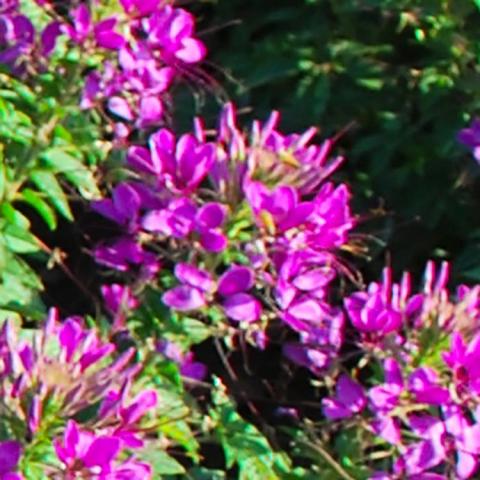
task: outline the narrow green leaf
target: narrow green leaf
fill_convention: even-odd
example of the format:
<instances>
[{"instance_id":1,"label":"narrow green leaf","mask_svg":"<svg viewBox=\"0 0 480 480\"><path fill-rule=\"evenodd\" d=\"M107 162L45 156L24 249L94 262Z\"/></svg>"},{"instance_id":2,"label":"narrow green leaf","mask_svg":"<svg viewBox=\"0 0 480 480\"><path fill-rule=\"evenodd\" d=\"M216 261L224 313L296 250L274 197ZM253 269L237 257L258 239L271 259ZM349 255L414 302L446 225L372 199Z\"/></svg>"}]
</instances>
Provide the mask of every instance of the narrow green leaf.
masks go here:
<instances>
[{"instance_id":1,"label":"narrow green leaf","mask_svg":"<svg viewBox=\"0 0 480 480\"><path fill-rule=\"evenodd\" d=\"M188 471L188 477L197 480L225 480L225 472L218 470L213 470L201 467L196 467Z\"/></svg>"},{"instance_id":2,"label":"narrow green leaf","mask_svg":"<svg viewBox=\"0 0 480 480\"><path fill-rule=\"evenodd\" d=\"M21 193L23 200L34 208L43 219L51 231L57 227L57 219L54 211L46 201L35 191L28 188L25 188Z\"/></svg>"},{"instance_id":3,"label":"narrow green leaf","mask_svg":"<svg viewBox=\"0 0 480 480\"><path fill-rule=\"evenodd\" d=\"M10 277L17 282L19 282L26 287L36 290L43 290L43 286L38 276L32 268L22 259L18 256L9 251L7 264L3 273L3 277ZM14 297L20 301L24 301L21 297Z\"/></svg>"},{"instance_id":4,"label":"narrow green leaf","mask_svg":"<svg viewBox=\"0 0 480 480\"><path fill-rule=\"evenodd\" d=\"M40 191L46 194L50 201L60 214L69 220L73 221L73 216L66 197L58 181L53 173L45 170L36 170L30 174L30 178Z\"/></svg>"},{"instance_id":5,"label":"narrow green leaf","mask_svg":"<svg viewBox=\"0 0 480 480\"><path fill-rule=\"evenodd\" d=\"M241 480L253 479L257 480L275 480L280 479L274 470L276 466L283 468L288 467L288 458L285 454L274 452L265 436L253 425L245 421L238 413L234 404L227 394L225 387L218 377L214 377L214 384L215 388L212 393L212 400L217 408L210 410L210 416L216 424L216 434L224 450L227 468L231 468L236 463L239 467Z\"/></svg>"},{"instance_id":6,"label":"narrow green leaf","mask_svg":"<svg viewBox=\"0 0 480 480\"><path fill-rule=\"evenodd\" d=\"M27 230L15 224L7 224L3 230L4 242L8 249L16 253L34 253L39 251L39 243L35 236Z\"/></svg>"},{"instance_id":7,"label":"narrow green leaf","mask_svg":"<svg viewBox=\"0 0 480 480\"><path fill-rule=\"evenodd\" d=\"M4 160L4 146L0 144L0 201L4 199L6 187L6 176Z\"/></svg>"},{"instance_id":8,"label":"narrow green leaf","mask_svg":"<svg viewBox=\"0 0 480 480\"><path fill-rule=\"evenodd\" d=\"M239 460L239 466L240 470L239 475L239 480L279 480L279 478L276 474L272 468L270 463L260 456L258 457L252 456L247 457L249 458Z\"/></svg>"},{"instance_id":9,"label":"narrow green leaf","mask_svg":"<svg viewBox=\"0 0 480 480\"><path fill-rule=\"evenodd\" d=\"M42 283L34 271L19 257L10 251L5 250L5 256L6 262L4 268L1 272L0 283L0 321L6 318L18 318L23 315L36 320L41 320L45 314L45 308L39 296L38 291L43 289ZM20 315L13 315L14 312Z\"/></svg>"},{"instance_id":10,"label":"narrow green leaf","mask_svg":"<svg viewBox=\"0 0 480 480\"><path fill-rule=\"evenodd\" d=\"M186 469L176 460L165 452L161 450L156 446L151 445L142 451L142 459L148 462L153 468L155 478L160 475L171 475L184 474Z\"/></svg>"},{"instance_id":11,"label":"narrow green leaf","mask_svg":"<svg viewBox=\"0 0 480 480\"><path fill-rule=\"evenodd\" d=\"M30 227L30 222L28 218L16 209L9 203L3 203L1 206L1 212L3 217L11 224L21 227L27 231Z\"/></svg>"},{"instance_id":12,"label":"narrow green leaf","mask_svg":"<svg viewBox=\"0 0 480 480\"><path fill-rule=\"evenodd\" d=\"M88 199L99 198L101 195L96 184L94 177L91 171L83 164L81 160L59 148L53 148L48 150L42 155L42 159L47 163L47 165L54 168L56 172L62 173L71 183L77 187L82 195Z\"/></svg>"}]
</instances>

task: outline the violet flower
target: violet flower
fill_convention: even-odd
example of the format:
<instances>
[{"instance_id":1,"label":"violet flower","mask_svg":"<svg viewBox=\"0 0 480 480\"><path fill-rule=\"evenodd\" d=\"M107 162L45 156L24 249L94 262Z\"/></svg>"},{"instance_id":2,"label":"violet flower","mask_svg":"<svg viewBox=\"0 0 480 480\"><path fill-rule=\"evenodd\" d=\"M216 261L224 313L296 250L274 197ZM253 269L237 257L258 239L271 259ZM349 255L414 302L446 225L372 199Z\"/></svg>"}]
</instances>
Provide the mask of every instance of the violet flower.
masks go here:
<instances>
[{"instance_id":1,"label":"violet flower","mask_svg":"<svg viewBox=\"0 0 480 480\"><path fill-rule=\"evenodd\" d=\"M336 395L332 398L323 398L322 403L323 413L328 419L337 420L351 417L356 414L361 412L365 407L367 403L367 398L361 386L345 374L341 374L337 381L336 388Z\"/></svg>"},{"instance_id":2,"label":"violet flower","mask_svg":"<svg viewBox=\"0 0 480 480\"><path fill-rule=\"evenodd\" d=\"M391 275L391 269L385 268L383 274L383 284L373 283L369 285L368 292L358 292L353 294L344 301L346 310L354 327L364 334L368 334L380 338L390 333L398 331L402 325L402 316L405 303L410 292L410 285L408 277L406 275L400 286L392 284ZM409 306L405 306L406 313L409 314Z\"/></svg>"},{"instance_id":3,"label":"violet flower","mask_svg":"<svg viewBox=\"0 0 480 480\"><path fill-rule=\"evenodd\" d=\"M178 365L182 376L191 379L201 381L207 376L207 369L206 365L200 362L196 362L193 352L183 353L178 345L169 341L159 341L156 346L156 350L170 360L174 362Z\"/></svg>"},{"instance_id":4,"label":"violet flower","mask_svg":"<svg viewBox=\"0 0 480 480\"><path fill-rule=\"evenodd\" d=\"M460 408L456 406L442 408L444 420L440 420L429 415L412 415L409 419L410 428L424 440L408 446L402 455L400 465L404 467L407 474L419 474L427 471L446 461L456 457L456 478L463 479L472 478L478 467L478 456L480 452L480 425L470 423L461 412Z\"/></svg>"},{"instance_id":5,"label":"violet flower","mask_svg":"<svg viewBox=\"0 0 480 480\"><path fill-rule=\"evenodd\" d=\"M180 61L190 64L198 62L204 58L206 51L204 44L194 37L194 19L192 15L183 9L170 7L172 6L168 5L158 11L153 13L145 22L145 30L147 34L147 42L152 46L159 49L162 53L163 60L167 63L174 63Z\"/></svg>"},{"instance_id":6,"label":"violet flower","mask_svg":"<svg viewBox=\"0 0 480 480\"><path fill-rule=\"evenodd\" d=\"M101 291L106 307L113 315L114 320L113 325L113 329L116 330L121 329L125 327L125 318L128 311L136 309L139 305L139 300L132 294L131 290L128 286L117 284L101 285Z\"/></svg>"},{"instance_id":7,"label":"violet flower","mask_svg":"<svg viewBox=\"0 0 480 480\"><path fill-rule=\"evenodd\" d=\"M330 360L330 356L327 352L323 351L319 348L301 344L302 343L285 343L282 348L282 352L289 360L298 365L309 369L314 373L319 374L328 367Z\"/></svg>"},{"instance_id":8,"label":"violet flower","mask_svg":"<svg viewBox=\"0 0 480 480\"><path fill-rule=\"evenodd\" d=\"M260 303L252 294L245 293L254 286L255 279L253 270L244 266L233 265L218 279L218 293L223 297L222 306L227 317L235 321L242 322L254 322L258 320L262 312L262 308Z\"/></svg>"},{"instance_id":9,"label":"violet flower","mask_svg":"<svg viewBox=\"0 0 480 480\"><path fill-rule=\"evenodd\" d=\"M152 210L145 214L142 220L142 226L146 231L159 233L167 237L181 238L185 238L193 233L197 234L201 247L209 252L218 253L224 250L227 245L227 238L220 228L224 222L226 214L226 210L224 206L215 202L210 202L205 204L198 210L193 201L185 197L171 200L166 208Z\"/></svg>"},{"instance_id":10,"label":"violet flower","mask_svg":"<svg viewBox=\"0 0 480 480\"><path fill-rule=\"evenodd\" d=\"M435 370L429 367L421 367L416 369L409 375L407 385L405 384L399 363L394 358L388 358L384 361L385 383L371 388L368 394L371 402L375 411L383 413L388 413L400 404L401 397L404 393L409 392L413 395L416 402L431 405L446 405L450 400L450 395L447 389L440 386L438 376Z\"/></svg>"},{"instance_id":11,"label":"violet flower","mask_svg":"<svg viewBox=\"0 0 480 480\"><path fill-rule=\"evenodd\" d=\"M119 463L117 458L122 448L122 441L115 436L103 435L96 436L92 433L79 428L75 421L69 420L62 441L58 439L54 440L54 446L58 459L62 462L69 473L78 473L89 476L94 474L102 479L120 480L129 474L128 478L143 479L151 479L152 469L146 464L140 462L130 461Z\"/></svg>"},{"instance_id":12,"label":"violet flower","mask_svg":"<svg viewBox=\"0 0 480 480\"><path fill-rule=\"evenodd\" d=\"M113 190L111 199L108 198L94 201L91 204L92 209L107 218L117 223L126 227L128 232L132 233L136 231L139 217L139 211L142 205L141 198L139 193L133 184L122 182L117 185Z\"/></svg>"},{"instance_id":13,"label":"violet flower","mask_svg":"<svg viewBox=\"0 0 480 480\"><path fill-rule=\"evenodd\" d=\"M245 194L248 201L261 226L270 234L283 233L304 223L313 212L315 206L310 202L301 202L297 191L294 187L281 185L271 192L260 182L249 182L245 184Z\"/></svg>"},{"instance_id":14,"label":"violet flower","mask_svg":"<svg viewBox=\"0 0 480 480\"><path fill-rule=\"evenodd\" d=\"M225 220L226 214L226 210L224 206L215 202L210 202L203 205L197 212L195 219L195 229L198 233L201 246L207 251L215 253L218 253L224 250L227 246L227 238L220 228Z\"/></svg>"},{"instance_id":15,"label":"violet flower","mask_svg":"<svg viewBox=\"0 0 480 480\"><path fill-rule=\"evenodd\" d=\"M477 162L480 162L480 118L475 118L471 123L470 127L463 129L458 133L457 137L458 141L462 143L471 149L474 157Z\"/></svg>"},{"instance_id":16,"label":"violet flower","mask_svg":"<svg viewBox=\"0 0 480 480\"><path fill-rule=\"evenodd\" d=\"M108 49L117 50L124 46L126 41L122 35L114 31L117 21L114 17L104 19L93 26L91 18L91 14L86 4L82 4L71 12L71 16L73 21L73 25L64 25L64 31L76 44L83 45L89 36L92 35L97 46Z\"/></svg>"},{"instance_id":17,"label":"violet flower","mask_svg":"<svg viewBox=\"0 0 480 480\"><path fill-rule=\"evenodd\" d=\"M208 173L214 160L214 145L200 142L192 135L188 134L182 136L176 141L173 133L165 129L162 129L150 137L150 144L152 160L155 164L159 165L160 175L160 179L164 181L167 188L173 192L186 195L193 192L199 185Z\"/></svg>"},{"instance_id":18,"label":"violet flower","mask_svg":"<svg viewBox=\"0 0 480 480\"><path fill-rule=\"evenodd\" d=\"M16 441L12 440L6 440L0 442L0 480L21 480L22 476L18 474L14 473L20 459L22 452L22 447L20 443Z\"/></svg>"},{"instance_id":19,"label":"violet flower","mask_svg":"<svg viewBox=\"0 0 480 480\"><path fill-rule=\"evenodd\" d=\"M148 16L157 10L162 2L164 1L160 0L119 0L125 12L134 16L138 15L142 17Z\"/></svg>"},{"instance_id":20,"label":"violet flower","mask_svg":"<svg viewBox=\"0 0 480 480\"><path fill-rule=\"evenodd\" d=\"M143 278L147 280L153 277L160 270L160 264L155 255L151 252L147 252L131 238L125 237L119 239L112 244L108 245L99 245L94 251L95 260L99 263L121 271L128 271L133 266L140 266Z\"/></svg>"},{"instance_id":21,"label":"violet flower","mask_svg":"<svg viewBox=\"0 0 480 480\"><path fill-rule=\"evenodd\" d=\"M442 357L444 362L452 371L457 394L463 399L467 399L473 395L478 395L480 392L480 334L477 334L467 345L460 334L457 332L453 332L450 339L450 350L446 352L442 352Z\"/></svg>"},{"instance_id":22,"label":"violet flower","mask_svg":"<svg viewBox=\"0 0 480 480\"><path fill-rule=\"evenodd\" d=\"M180 263L175 266L175 276L182 284L169 290L162 295L162 300L165 304L174 309L180 311L188 311L200 308L207 304L207 297L215 291L216 287L215 283L211 276L207 271L198 268L190 264Z\"/></svg>"},{"instance_id":23,"label":"violet flower","mask_svg":"<svg viewBox=\"0 0 480 480\"><path fill-rule=\"evenodd\" d=\"M298 365L303 366L311 370L315 374L319 375L329 367L333 359L337 356L339 351L342 346L344 338L344 316L342 311L333 307L324 306L321 316L315 319L315 324L301 324L297 321L295 324L289 323L295 329L299 331L300 341L295 343L291 342L284 343L283 353L292 361Z\"/></svg>"}]
</instances>

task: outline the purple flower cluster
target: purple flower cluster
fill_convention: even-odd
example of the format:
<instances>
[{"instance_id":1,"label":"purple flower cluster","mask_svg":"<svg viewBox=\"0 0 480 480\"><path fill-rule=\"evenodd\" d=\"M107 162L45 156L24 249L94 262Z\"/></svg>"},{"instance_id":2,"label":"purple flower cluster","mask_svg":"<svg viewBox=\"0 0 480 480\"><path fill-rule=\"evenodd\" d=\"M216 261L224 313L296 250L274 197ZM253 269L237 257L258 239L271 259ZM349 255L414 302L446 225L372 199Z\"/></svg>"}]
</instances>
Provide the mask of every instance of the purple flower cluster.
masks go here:
<instances>
[{"instance_id":1,"label":"purple flower cluster","mask_svg":"<svg viewBox=\"0 0 480 480\"><path fill-rule=\"evenodd\" d=\"M363 385L346 374L338 376L335 396L323 398L323 412L328 419L335 420L362 418L367 421L369 431L395 449L396 453L388 471L377 472L371 479L424 479L445 480L449 478L472 479L480 464L480 403L478 378L480 361L480 336L478 329L480 318L480 289L460 286L453 301L447 288L448 276L448 264L444 263L436 276L434 265L431 261L427 266L423 291L412 295L409 275L405 274L400 284L392 283L390 269L385 269L383 282L370 285L367 291L355 293L345 299L345 306L352 326L356 332L358 344L369 362L377 362L383 371L383 382L378 378L376 383Z\"/></svg>"},{"instance_id":2,"label":"purple flower cluster","mask_svg":"<svg viewBox=\"0 0 480 480\"><path fill-rule=\"evenodd\" d=\"M34 26L30 19L19 11L19 1L12 1L10 2L2 2L2 7L0 7L0 62L9 66L14 74L18 75L29 74L34 74L42 71L46 68L48 61L48 57L51 55L55 48L57 38L62 32L60 22L56 20L50 21L42 30L38 36Z\"/></svg>"},{"instance_id":3,"label":"purple flower cluster","mask_svg":"<svg viewBox=\"0 0 480 480\"><path fill-rule=\"evenodd\" d=\"M163 303L178 312L199 313L219 309L233 324L259 331L272 319L278 318L298 333L299 341L286 345L285 352L291 359L316 371L325 368L342 343L344 316L339 309L331 307L327 300L328 286L343 266L336 251L347 243L349 232L355 224L349 208L350 193L346 184L337 185L324 181L341 164L342 158L329 159L331 144L329 140L318 146L310 142L316 132L313 128L302 134L285 135L277 130L278 114L274 112L264 125L254 122L249 138L237 127L234 107L227 104L221 116L216 136L208 138L200 120L195 122L195 132L176 137L170 130L163 128L149 136L147 145L131 145L127 151L126 162L131 171L131 178L116 185L110 197L92 203L93 209L122 227L126 234L112 244L101 245L94 251L97 262L121 271L137 271L143 279L153 281L162 264L162 275L171 272L178 284L163 294Z\"/></svg>"},{"instance_id":4,"label":"purple flower cluster","mask_svg":"<svg viewBox=\"0 0 480 480\"><path fill-rule=\"evenodd\" d=\"M135 127L141 129L165 123L169 87L179 77L192 75L191 70L206 54L205 45L195 37L195 24L193 16L184 9L174 7L172 1L157 0L148 2L120 0L120 7L123 11L104 18L97 18L101 9L92 2L90 6L83 2L70 12L68 21L56 15L49 2L39 1L49 22L38 35L30 19L19 12L19 3L15 1L6 4L0 11L0 62L9 66L15 75L32 75L47 69L49 58L55 50L58 37L62 36L70 41L70 48L79 48L80 63L88 64L90 73L79 81L85 81L80 103L82 109L96 108L107 117L117 140L121 143ZM60 66L58 72L65 74L65 66Z\"/></svg>"},{"instance_id":5,"label":"purple flower cluster","mask_svg":"<svg viewBox=\"0 0 480 480\"><path fill-rule=\"evenodd\" d=\"M174 7L168 2L158 0L149 2L121 0L123 15L106 18L94 23L87 7L83 4L72 12L73 25L67 26L66 31L72 41L80 45L83 50L94 51L99 48L110 50L113 54L102 65L87 76L80 106L85 109L96 107L102 109L106 103L106 113L115 118L114 132L119 141L126 138L133 128L145 128L164 123L168 89L177 77L187 75L192 66L204 58L206 50L202 42L195 37L195 25L193 16L184 9Z\"/></svg>"},{"instance_id":6,"label":"purple flower cluster","mask_svg":"<svg viewBox=\"0 0 480 480\"><path fill-rule=\"evenodd\" d=\"M4 322L0 332L0 390L6 426L16 432L16 439L0 442L0 473L3 479L21 478L13 473L23 451L33 447L28 443L22 445L16 440L47 436L54 439L54 450L59 461L63 466L46 463L43 468L54 476L61 471L68 478L78 475L89 477L94 474L101 478L123 479L128 478L149 479L152 473L150 466L136 460L131 451L143 447L146 441L143 425L144 417L150 412L154 412L158 402L157 390L145 389L133 396L133 382L143 365L133 362L134 348L130 349L121 354L116 354L114 345L101 339L96 331L86 329L81 318L71 317L60 323L56 313L52 311L43 328L35 334L31 340L23 340L10 321ZM88 409L97 405L96 413L83 420L82 425L72 419Z\"/></svg>"}]
</instances>

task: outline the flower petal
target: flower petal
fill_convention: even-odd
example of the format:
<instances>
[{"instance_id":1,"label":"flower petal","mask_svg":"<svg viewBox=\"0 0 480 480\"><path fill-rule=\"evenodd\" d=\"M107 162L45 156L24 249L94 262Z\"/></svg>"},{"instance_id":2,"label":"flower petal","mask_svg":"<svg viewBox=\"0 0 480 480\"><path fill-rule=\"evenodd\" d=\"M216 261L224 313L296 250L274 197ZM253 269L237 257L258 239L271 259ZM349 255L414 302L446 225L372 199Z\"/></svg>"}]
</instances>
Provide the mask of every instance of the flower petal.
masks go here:
<instances>
[{"instance_id":1,"label":"flower petal","mask_svg":"<svg viewBox=\"0 0 480 480\"><path fill-rule=\"evenodd\" d=\"M245 293L237 293L226 298L222 305L227 316L233 320L238 321L253 322L259 319L262 311L260 303L257 299L250 295Z\"/></svg>"}]
</instances>

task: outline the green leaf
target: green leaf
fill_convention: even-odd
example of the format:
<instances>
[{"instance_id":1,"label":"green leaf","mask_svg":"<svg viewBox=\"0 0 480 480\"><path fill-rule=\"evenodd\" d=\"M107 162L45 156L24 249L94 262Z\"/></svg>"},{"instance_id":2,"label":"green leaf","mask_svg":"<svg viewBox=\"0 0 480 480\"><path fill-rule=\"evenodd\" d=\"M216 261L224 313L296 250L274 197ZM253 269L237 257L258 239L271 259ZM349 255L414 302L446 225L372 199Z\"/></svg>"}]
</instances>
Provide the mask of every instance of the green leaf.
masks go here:
<instances>
[{"instance_id":1,"label":"green leaf","mask_svg":"<svg viewBox=\"0 0 480 480\"><path fill-rule=\"evenodd\" d=\"M239 480L280 480L276 473L272 470L271 465L271 460L267 460L263 457L249 456L248 458L239 460L239 465L240 469L239 476Z\"/></svg>"},{"instance_id":2,"label":"green leaf","mask_svg":"<svg viewBox=\"0 0 480 480\"><path fill-rule=\"evenodd\" d=\"M40 191L47 195L50 201L60 214L70 221L73 221L73 216L69 206L67 198L54 174L46 170L36 170L30 174L30 178Z\"/></svg>"},{"instance_id":3,"label":"green leaf","mask_svg":"<svg viewBox=\"0 0 480 480\"><path fill-rule=\"evenodd\" d=\"M0 201L4 199L6 188L6 176L4 160L4 149L3 145L0 145Z\"/></svg>"},{"instance_id":4,"label":"green leaf","mask_svg":"<svg viewBox=\"0 0 480 480\"><path fill-rule=\"evenodd\" d=\"M77 187L82 195L87 199L99 198L101 195L93 175L91 171L85 166L81 160L60 148L52 148L43 153L41 157L45 161L47 165L55 169L55 171L63 174L71 183Z\"/></svg>"},{"instance_id":5,"label":"green leaf","mask_svg":"<svg viewBox=\"0 0 480 480\"><path fill-rule=\"evenodd\" d=\"M196 467L188 471L188 477L194 480L225 480L225 472L218 470L213 470L201 467Z\"/></svg>"},{"instance_id":6,"label":"green leaf","mask_svg":"<svg viewBox=\"0 0 480 480\"><path fill-rule=\"evenodd\" d=\"M1 211L2 215L10 224L19 226L25 230L28 230L30 227L30 222L27 217L20 212L16 209L9 203L3 203L1 206Z\"/></svg>"},{"instance_id":7,"label":"green leaf","mask_svg":"<svg viewBox=\"0 0 480 480\"><path fill-rule=\"evenodd\" d=\"M38 276L32 268L22 259L17 255L13 254L12 252L8 252L8 256L3 275L5 277L10 276L16 279L16 281L33 290L43 290L43 286ZM23 301L22 296L18 297L13 296L14 299L17 299L22 302Z\"/></svg>"},{"instance_id":8,"label":"green leaf","mask_svg":"<svg viewBox=\"0 0 480 480\"><path fill-rule=\"evenodd\" d=\"M30 189L26 187L21 193L23 200L34 208L43 219L51 231L57 227L57 219L54 210L50 206L37 192Z\"/></svg>"},{"instance_id":9,"label":"green leaf","mask_svg":"<svg viewBox=\"0 0 480 480\"><path fill-rule=\"evenodd\" d=\"M267 439L255 426L245 421L237 412L235 406L226 393L225 387L219 378L214 377L215 388L212 394L212 398L216 408L210 410L210 416L216 424L215 432L224 450L227 468L231 468L236 463L239 467L241 480L253 479L257 480L276 480L280 478L276 472L276 467L282 470L289 469L290 461L287 456L283 453L273 451Z\"/></svg>"},{"instance_id":10,"label":"green leaf","mask_svg":"<svg viewBox=\"0 0 480 480\"><path fill-rule=\"evenodd\" d=\"M357 84L358 84L370 90L381 90L383 87L384 83L382 79L380 78L360 78L356 80Z\"/></svg>"},{"instance_id":11,"label":"green leaf","mask_svg":"<svg viewBox=\"0 0 480 480\"><path fill-rule=\"evenodd\" d=\"M1 273L0 286L0 320L13 317L12 312L18 313L17 319L23 316L36 320L41 320L45 314L45 308L37 292L43 288L40 280L34 271L18 256L7 250L5 254L6 261L5 266Z\"/></svg>"},{"instance_id":12,"label":"green leaf","mask_svg":"<svg viewBox=\"0 0 480 480\"><path fill-rule=\"evenodd\" d=\"M159 478L158 475L170 475L185 474L185 469L179 462L164 451L160 449L158 445L154 445L153 441L148 447L142 450L141 454L141 458L152 466L155 478Z\"/></svg>"},{"instance_id":13,"label":"green leaf","mask_svg":"<svg viewBox=\"0 0 480 480\"><path fill-rule=\"evenodd\" d=\"M35 236L27 230L15 224L7 224L3 230L4 242L8 249L16 253L34 253L40 250L39 242Z\"/></svg>"}]
</instances>

